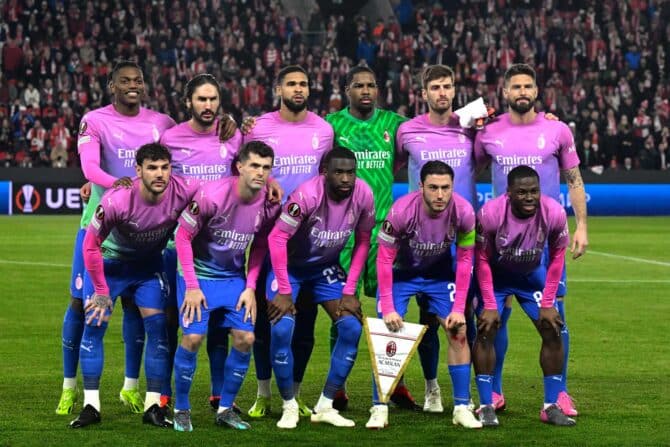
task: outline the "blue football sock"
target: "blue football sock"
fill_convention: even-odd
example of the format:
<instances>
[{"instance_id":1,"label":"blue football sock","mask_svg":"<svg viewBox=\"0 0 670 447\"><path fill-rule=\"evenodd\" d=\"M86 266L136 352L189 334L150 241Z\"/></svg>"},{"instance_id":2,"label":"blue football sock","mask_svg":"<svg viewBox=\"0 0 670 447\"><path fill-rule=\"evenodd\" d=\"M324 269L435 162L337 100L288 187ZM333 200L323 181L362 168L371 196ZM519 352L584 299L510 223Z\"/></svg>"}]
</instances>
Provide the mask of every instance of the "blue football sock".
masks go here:
<instances>
[{"instance_id":1,"label":"blue football sock","mask_svg":"<svg viewBox=\"0 0 670 447\"><path fill-rule=\"evenodd\" d=\"M323 393L326 398L334 399L336 393L344 384L354 364L358 350L358 345L361 334L362 328L361 324L356 317L349 315L340 318L336 321L338 336L335 346L331 355L331 363Z\"/></svg>"},{"instance_id":2,"label":"blue football sock","mask_svg":"<svg viewBox=\"0 0 670 447\"><path fill-rule=\"evenodd\" d=\"M167 338L167 328L166 317L164 313L160 313L144 318L143 325L146 331L147 337L145 361L145 374L147 381L147 391L160 393L167 369L169 354L169 350Z\"/></svg>"},{"instance_id":3,"label":"blue football sock","mask_svg":"<svg viewBox=\"0 0 670 447\"><path fill-rule=\"evenodd\" d=\"M166 371L161 388L161 395L172 397L172 389L171 385L172 381L172 372L174 364L174 358L178 344L179 344L178 335L179 323L175 324L168 319L167 324L167 336L169 352L166 367Z\"/></svg>"},{"instance_id":4,"label":"blue football sock","mask_svg":"<svg viewBox=\"0 0 670 447\"><path fill-rule=\"evenodd\" d=\"M480 398L480 405L492 405L492 391L493 376L484 374L477 374L475 378L476 384Z\"/></svg>"},{"instance_id":5,"label":"blue football sock","mask_svg":"<svg viewBox=\"0 0 670 447\"><path fill-rule=\"evenodd\" d=\"M569 356L570 338L569 332L565 317L565 308L563 300L558 300L556 301L559 314L561 318L564 323L561 333L562 340L564 351L564 363L562 371L563 391L567 391L567 373Z\"/></svg>"},{"instance_id":6,"label":"blue football sock","mask_svg":"<svg viewBox=\"0 0 670 447\"><path fill-rule=\"evenodd\" d=\"M503 381L502 376L503 366L508 346L508 334L507 323L510 317L513 308L505 306L501 314L501 322L495 338L494 345L496 360L493 377L493 391L498 394L502 394L502 385Z\"/></svg>"},{"instance_id":7,"label":"blue football sock","mask_svg":"<svg viewBox=\"0 0 670 447\"><path fill-rule=\"evenodd\" d=\"M80 345L84 328L84 314L73 309L71 305L68 305L64 317L62 331L63 372L64 378L76 378L77 370L79 359L79 353Z\"/></svg>"},{"instance_id":8,"label":"blue football sock","mask_svg":"<svg viewBox=\"0 0 670 447\"><path fill-rule=\"evenodd\" d=\"M125 376L131 378L139 378L140 371L145 338L145 330L142 319L138 309L134 306L129 307L124 307L123 312L123 317L122 334L124 342L125 354Z\"/></svg>"},{"instance_id":9,"label":"blue football sock","mask_svg":"<svg viewBox=\"0 0 670 447\"><path fill-rule=\"evenodd\" d=\"M189 394L196 368L197 352L193 352L189 351L180 345L177 349L174 361L175 398L175 410L190 410Z\"/></svg>"},{"instance_id":10,"label":"blue football sock","mask_svg":"<svg viewBox=\"0 0 670 447\"><path fill-rule=\"evenodd\" d=\"M438 332L439 324L429 324L427 329L419 345L418 349L420 361L425 379L428 380L436 379L438 371L440 343Z\"/></svg>"},{"instance_id":11,"label":"blue football sock","mask_svg":"<svg viewBox=\"0 0 670 447\"><path fill-rule=\"evenodd\" d=\"M544 376L544 403L554 403L557 401L559 392L562 391L563 385L563 378L559 375L551 375L547 376Z\"/></svg>"},{"instance_id":12,"label":"blue football sock","mask_svg":"<svg viewBox=\"0 0 670 447\"><path fill-rule=\"evenodd\" d=\"M470 371L471 365L469 364L449 365L448 367L452 382L454 405L468 405L470 401Z\"/></svg>"},{"instance_id":13,"label":"blue football sock","mask_svg":"<svg viewBox=\"0 0 670 447\"><path fill-rule=\"evenodd\" d=\"M300 311L296 316L295 327L291 347L294 359L294 369L293 374L295 382L302 383L307 365L312 353L315 341L314 334L315 322L318 312L318 306L310 306ZM332 335L332 328L334 324L331 328L331 337Z\"/></svg>"},{"instance_id":14,"label":"blue football sock","mask_svg":"<svg viewBox=\"0 0 670 447\"><path fill-rule=\"evenodd\" d=\"M80 354L80 359L82 374L84 379L85 389L97 389L97 387L91 387L92 381L99 381L102 374L104 361L104 349L103 338L109 323L103 321L100 326L92 325L85 325L81 341ZM85 387L88 380L89 387Z\"/></svg>"},{"instance_id":15,"label":"blue football sock","mask_svg":"<svg viewBox=\"0 0 670 447\"><path fill-rule=\"evenodd\" d=\"M270 349L273 369L278 388L283 400L289 400L294 397L293 378L293 355L291 349L291 342L295 323L293 315L285 315L271 327L271 338Z\"/></svg>"},{"instance_id":16,"label":"blue football sock","mask_svg":"<svg viewBox=\"0 0 670 447\"><path fill-rule=\"evenodd\" d=\"M228 353L228 332L227 328L218 327L219 319L210 314L210 318L206 343L207 352L209 357L211 386L210 390L212 396L219 396L224 383L225 371Z\"/></svg>"},{"instance_id":17,"label":"blue football sock","mask_svg":"<svg viewBox=\"0 0 670 447\"><path fill-rule=\"evenodd\" d=\"M249 365L251 356L251 352L242 352L232 347L225 363L225 380L222 387L218 392L221 397L219 407L232 407L234 401L241 387L247 372Z\"/></svg>"},{"instance_id":18,"label":"blue football sock","mask_svg":"<svg viewBox=\"0 0 670 447\"><path fill-rule=\"evenodd\" d=\"M270 350L271 340L271 326L264 308L257 315L257 320L254 329L255 339L253 349L253 355L256 372L256 376L258 380L270 380L272 376L272 367Z\"/></svg>"}]
</instances>

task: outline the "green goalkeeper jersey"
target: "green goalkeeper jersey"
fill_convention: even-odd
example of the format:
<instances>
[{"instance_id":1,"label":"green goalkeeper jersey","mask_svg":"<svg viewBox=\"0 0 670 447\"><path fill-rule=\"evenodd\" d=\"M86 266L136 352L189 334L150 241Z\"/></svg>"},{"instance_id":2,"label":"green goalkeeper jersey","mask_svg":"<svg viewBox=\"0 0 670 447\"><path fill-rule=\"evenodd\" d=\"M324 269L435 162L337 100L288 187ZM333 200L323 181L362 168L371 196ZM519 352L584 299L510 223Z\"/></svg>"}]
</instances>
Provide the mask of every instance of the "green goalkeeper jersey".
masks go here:
<instances>
[{"instance_id":1,"label":"green goalkeeper jersey","mask_svg":"<svg viewBox=\"0 0 670 447\"><path fill-rule=\"evenodd\" d=\"M393 112L380 109L375 109L373 116L366 120L360 120L351 115L348 107L338 112L330 114L325 119L334 128L335 140L338 144L351 150L355 153L357 160L357 176L365 181L371 188L375 197L376 217L377 222L383 221L393 202L392 189L394 178L394 158L396 151L396 134L399 126L408 119Z\"/></svg>"}]
</instances>

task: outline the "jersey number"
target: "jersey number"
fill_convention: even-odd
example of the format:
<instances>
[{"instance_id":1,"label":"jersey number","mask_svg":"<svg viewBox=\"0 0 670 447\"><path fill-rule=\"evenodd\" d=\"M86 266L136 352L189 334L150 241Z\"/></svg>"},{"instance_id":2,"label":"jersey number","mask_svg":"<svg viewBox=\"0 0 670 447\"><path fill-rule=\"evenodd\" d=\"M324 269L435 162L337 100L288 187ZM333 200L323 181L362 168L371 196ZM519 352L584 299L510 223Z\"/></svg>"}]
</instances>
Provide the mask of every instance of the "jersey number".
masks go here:
<instances>
[{"instance_id":1,"label":"jersey number","mask_svg":"<svg viewBox=\"0 0 670 447\"><path fill-rule=\"evenodd\" d=\"M337 266L326 267L322 272L323 276L324 276L329 284L333 284L337 282L342 282L347 278L342 270L342 269Z\"/></svg>"}]
</instances>

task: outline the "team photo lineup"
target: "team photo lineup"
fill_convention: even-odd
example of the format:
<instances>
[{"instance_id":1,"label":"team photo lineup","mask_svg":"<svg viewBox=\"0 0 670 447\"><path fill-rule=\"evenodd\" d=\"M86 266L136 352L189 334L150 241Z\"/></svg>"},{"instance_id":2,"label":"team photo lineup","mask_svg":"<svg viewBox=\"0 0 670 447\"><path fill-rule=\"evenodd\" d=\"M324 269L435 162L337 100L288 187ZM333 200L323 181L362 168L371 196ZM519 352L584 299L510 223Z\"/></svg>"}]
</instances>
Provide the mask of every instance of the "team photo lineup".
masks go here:
<instances>
[{"instance_id":1,"label":"team photo lineup","mask_svg":"<svg viewBox=\"0 0 670 447\"><path fill-rule=\"evenodd\" d=\"M86 203L74 244L70 299L63 321L63 387L56 414L77 416L68 424L73 430L101 423L105 405L99 393L104 364L105 331L112 320L120 320L124 344L124 378L111 378L107 383L123 382L118 398L147 425L187 432L195 430L191 417L192 402L209 400L218 426L239 430L253 429L254 420L270 417L272 392L280 394L282 405L278 429L295 429L303 420L340 427L353 427L364 423L347 418L347 379L356 361L366 316L381 318L389 332L402 334L404 322L427 326L417 350L425 382L424 403L417 403L401 376L388 402L380 396L371 369L370 412L365 428L381 430L393 422L394 409L451 414L452 424L467 428L504 427L503 365L508 345L508 323L515 299L537 330L544 394L537 396L538 419L554 426L574 426L579 413L569 391L567 370L570 342L565 305L567 298L566 255L578 260L588 247L586 198L572 129L553 114L535 111L538 87L532 65L510 64L502 79L506 110L490 110L480 98L454 111L457 78L452 68L441 64L427 65L417 75L427 112L410 119L379 107L377 74L364 63L348 70L344 84L345 107L323 118L307 109L312 81L303 67L290 64L279 69L273 86L279 110L245 118L241 123L222 111L222 88L215 76L201 72L187 81L182 94L188 120L181 122L143 106L144 74L135 61L120 60L108 76L112 103L85 113L78 127L77 149L86 183L80 192ZM317 402L303 400L300 390L314 345L330 338L330 361ZM210 396L190 395L198 354L204 341L211 380ZM438 377L441 327L445 334L453 407L445 410ZM238 407L236 399L254 359L257 398L250 408ZM490 167L494 198L480 206L475 188L477 174ZM559 201L561 175L566 180L576 226L570 232L566 213ZM394 200L393 185L396 172L406 169L410 192ZM331 317L330 335L314 332L319 306ZM376 300L376 315L362 315L361 300ZM413 296L420 315L417 321L404 321ZM147 392L142 393L138 383L143 365ZM77 375L83 380L83 397L77 386Z\"/></svg>"}]
</instances>

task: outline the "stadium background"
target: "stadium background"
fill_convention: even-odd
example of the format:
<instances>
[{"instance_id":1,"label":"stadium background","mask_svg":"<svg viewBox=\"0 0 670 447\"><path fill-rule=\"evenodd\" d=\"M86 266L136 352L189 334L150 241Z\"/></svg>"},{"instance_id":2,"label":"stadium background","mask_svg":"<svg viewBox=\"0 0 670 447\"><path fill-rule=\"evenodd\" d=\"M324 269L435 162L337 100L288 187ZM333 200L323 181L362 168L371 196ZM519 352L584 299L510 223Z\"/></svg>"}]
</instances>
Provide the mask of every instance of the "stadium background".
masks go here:
<instances>
[{"instance_id":1,"label":"stadium background","mask_svg":"<svg viewBox=\"0 0 670 447\"><path fill-rule=\"evenodd\" d=\"M342 85L348 68L365 62L379 74L379 106L412 116L425 111L415 76L424 64L445 63L456 69L456 108L479 96L502 111L500 76L511 62L529 62L537 68L540 93L537 108L554 112L572 128L582 162L591 215L670 214L667 150L670 118L668 72L670 53L670 3L664 0L590 1L554 0L502 0L425 2L266 0L180 1L56 1L11 0L1 2L0 162L0 214L77 213L80 205L76 189L82 181L74 142L80 117L87 111L108 103L107 76L117 58L134 58L142 65L147 85L147 106L170 114L179 122L187 118L180 102L183 84L196 73L212 72L225 87L224 108L239 119L275 108L271 84L280 67L293 62L305 66L311 77L310 109L323 115L346 105ZM668 218L593 218L589 219L590 253L578 262L568 261L571 277L570 325L575 339L571 361L571 386L583 415L577 428L565 434L538 426L536 408L540 389L534 334L517 311L512 318L512 338L506 391L513 405L500 431L477 434L471 442L487 445L543 445L551 435L553 445L669 445L662 429L670 404L663 398L670 386L666 370L670 352L663 341L664 315L670 314ZM122 368L119 323L112 324L103 389L104 420L102 431L73 434L64 429L66 421L52 414L60 389L60 323L67 296L68 269L77 221L76 216L0 217L0 295L6 305L0 319L3 342L0 351L0 445L112 445L184 444L171 433L159 434L139 428L138 421L113 402ZM294 435L276 434L274 419L253 424L254 430L238 439L240 445L258 443L258 438L296 444L336 444L469 442L467 435L437 418L395 412L388 432L350 436L304 423ZM363 342L352 380L352 416L361 426L368 417L369 365ZM326 342L319 340L303 394L315 401L327 355ZM196 412L193 442L206 443L218 435L203 404ZM416 361L408 373L409 386L420 396L423 384ZM194 394L206 396L207 373L203 357ZM253 400L252 370L239 399L245 409ZM449 382L443 364L439 368L445 402L449 407ZM485 198L488 178L483 173L479 190ZM319 333L327 333L323 315L319 321ZM372 313L371 300L365 300L365 311ZM399 176L396 195L405 187Z\"/></svg>"}]
</instances>

